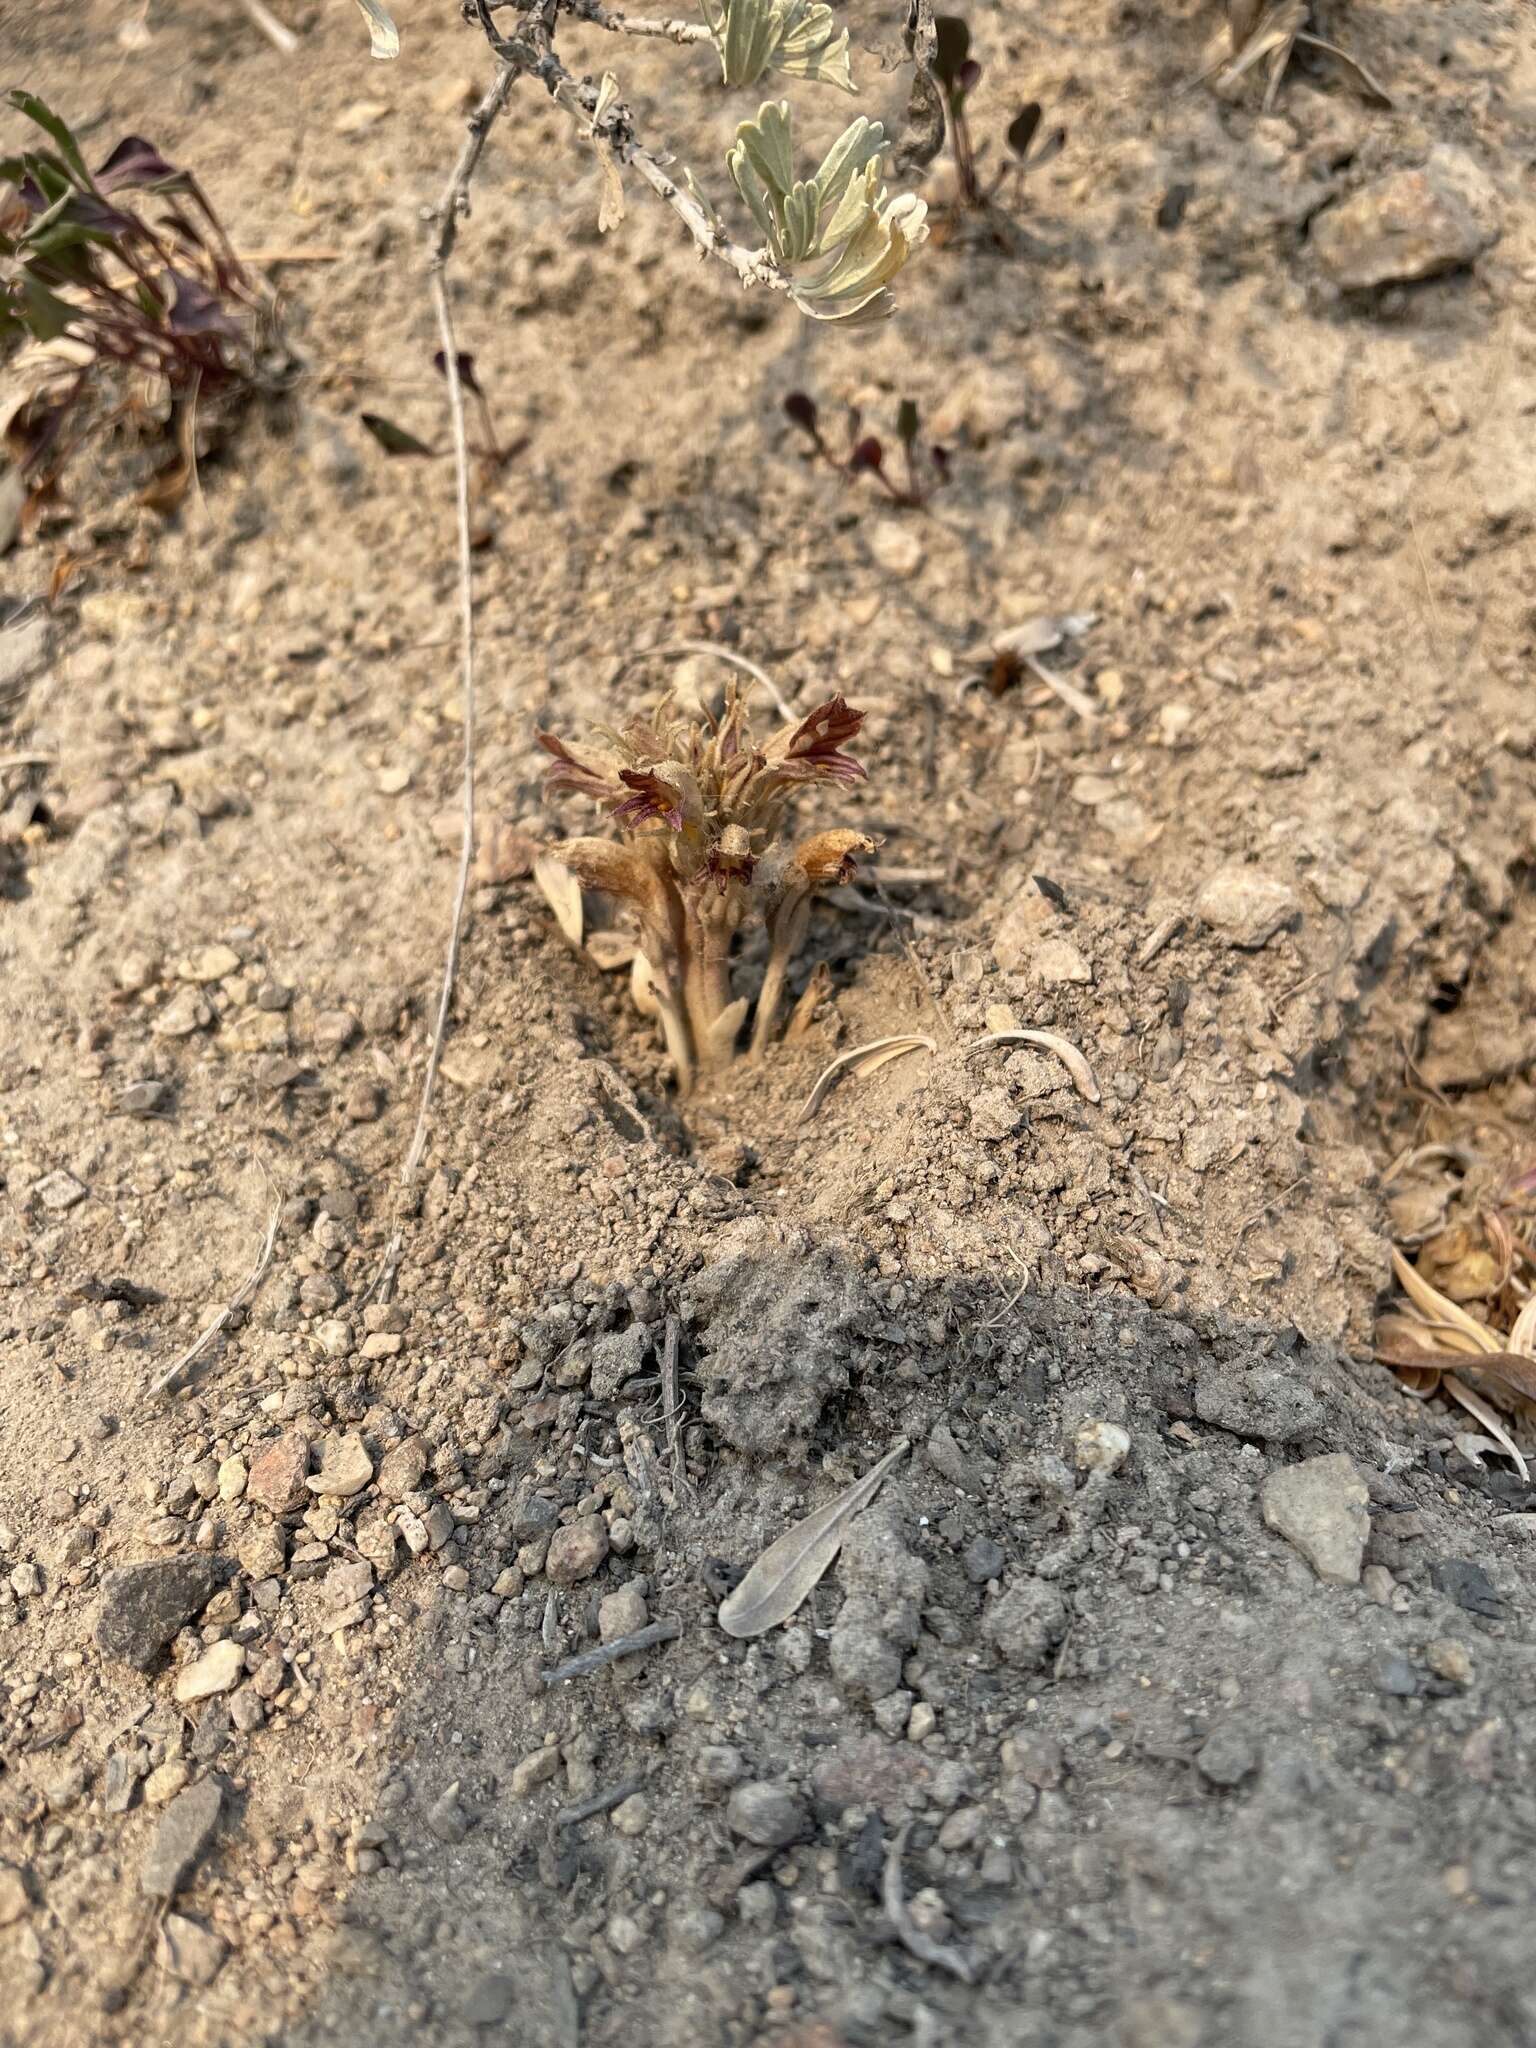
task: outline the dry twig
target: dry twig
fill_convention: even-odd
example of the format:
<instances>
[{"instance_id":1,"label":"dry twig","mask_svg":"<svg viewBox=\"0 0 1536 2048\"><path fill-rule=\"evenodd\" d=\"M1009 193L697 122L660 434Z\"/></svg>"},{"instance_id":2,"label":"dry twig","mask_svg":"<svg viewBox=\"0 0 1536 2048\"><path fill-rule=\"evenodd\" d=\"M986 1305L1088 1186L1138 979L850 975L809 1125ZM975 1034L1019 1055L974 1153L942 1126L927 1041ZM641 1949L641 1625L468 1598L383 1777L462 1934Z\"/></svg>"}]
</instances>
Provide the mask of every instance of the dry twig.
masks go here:
<instances>
[{"instance_id":1,"label":"dry twig","mask_svg":"<svg viewBox=\"0 0 1536 2048\"><path fill-rule=\"evenodd\" d=\"M680 1425L681 1403L678 1375L681 1326L676 1315L667 1318L661 1374L661 1385L664 1420L672 1469L674 1504L684 1506L691 1498L691 1487L688 1479Z\"/></svg>"},{"instance_id":2,"label":"dry twig","mask_svg":"<svg viewBox=\"0 0 1536 2048\"><path fill-rule=\"evenodd\" d=\"M255 1294L271 1262L281 1219L282 1199L280 1195L275 1198L264 1242L256 1262L239 1289L220 1313L162 1375L153 1382L147 1392L152 1397L165 1391L199 1356Z\"/></svg>"},{"instance_id":3,"label":"dry twig","mask_svg":"<svg viewBox=\"0 0 1536 2048\"><path fill-rule=\"evenodd\" d=\"M593 1648L541 1673L540 1678L545 1687L550 1688L572 1679L585 1676L620 1658L677 1638L682 1632L682 1623L675 1617L657 1621L632 1634Z\"/></svg>"}]
</instances>

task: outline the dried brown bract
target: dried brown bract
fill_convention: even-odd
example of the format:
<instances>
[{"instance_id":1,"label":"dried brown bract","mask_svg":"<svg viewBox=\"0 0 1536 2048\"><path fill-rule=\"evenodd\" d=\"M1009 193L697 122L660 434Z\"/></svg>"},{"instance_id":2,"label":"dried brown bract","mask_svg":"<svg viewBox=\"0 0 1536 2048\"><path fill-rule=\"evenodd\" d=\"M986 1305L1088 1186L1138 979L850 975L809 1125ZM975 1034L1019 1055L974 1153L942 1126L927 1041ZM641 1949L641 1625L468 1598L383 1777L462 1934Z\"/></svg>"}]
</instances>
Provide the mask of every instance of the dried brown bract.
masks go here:
<instances>
[{"instance_id":1,"label":"dried brown bract","mask_svg":"<svg viewBox=\"0 0 1536 2048\"><path fill-rule=\"evenodd\" d=\"M1531 1243L1536 1177L1528 1166L1502 1172L1460 1145L1420 1144L1397 1161L1386 1177L1394 1232L1393 1273L1402 1294L1377 1321L1376 1357L1396 1370L1406 1390L1421 1399L1443 1391L1474 1417L1484 1434L1457 1439L1469 1457L1496 1450L1510 1458L1524 1474L1532 1450L1531 1425L1536 1419L1536 1247Z\"/></svg>"},{"instance_id":2,"label":"dried brown bract","mask_svg":"<svg viewBox=\"0 0 1536 2048\"><path fill-rule=\"evenodd\" d=\"M781 838L794 797L809 785L861 781L864 767L844 750L858 734L864 716L837 695L763 741L754 737L744 696L732 685L718 720L689 721L666 700L649 719L636 718L620 730L598 728L591 744L576 745L545 732L538 742L554 759L546 784L553 791L573 791L597 803L619 830L618 839L587 837L566 841L550 852L582 885L614 898L635 918L640 945L632 967L632 989L641 1010L657 1017L683 1091L698 1073L729 1062L750 1004L732 990L732 955L738 935L758 924L766 929L769 955L757 996L751 1047L759 1055L772 1036L789 965L803 938L814 893L850 879L857 859L874 851L874 841L851 829L823 831L793 843Z\"/></svg>"},{"instance_id":3,"label":"dried brown bract","mask_svg":"<svg viewBox=\"0 0 1536 2048\"><path fill-rule=\"evenodd\" d=\"M1230 51L1206 75L1217 75L1220 85L1233 86L1256 66L1265 66L1266 79L1263 106L1266 113L1274 106L1283 79L1297 47L1318 53L1346 76L1368 103L1384 107L1393 105L1389 95L1362 63L1321 31L1315 0L1224 0Z\"/></svg>"}]
</instances>

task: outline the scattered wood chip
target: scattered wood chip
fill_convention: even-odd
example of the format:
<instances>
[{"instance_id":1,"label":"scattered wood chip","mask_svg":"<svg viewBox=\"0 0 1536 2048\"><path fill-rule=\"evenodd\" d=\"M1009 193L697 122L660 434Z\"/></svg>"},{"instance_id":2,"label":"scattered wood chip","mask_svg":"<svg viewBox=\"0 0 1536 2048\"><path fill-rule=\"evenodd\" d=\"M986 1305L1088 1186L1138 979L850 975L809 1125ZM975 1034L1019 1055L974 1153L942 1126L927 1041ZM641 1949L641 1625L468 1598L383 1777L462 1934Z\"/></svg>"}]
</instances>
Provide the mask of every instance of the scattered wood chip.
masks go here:
<instances>
[{"instance_id":1,"label":"scattered wood chip","mask_svg":"<svg viewBox=\"0 0 1536 2048\"><path fill-rule=\"evenodd\" d=\"M806 1123L816 1115L829 1092L844 1072L850 1072L857 1078L864 1078L889 1062L915 1050L937 1051L933 1038L920 1034L902 1034L875 1040L855 1048L833 1060L821 1074L807 1099L799 1120Z\"/></svg>"},{"instance_id":2,"label":"scattered wood chip","mask_svg":"<svg viewBox=\"0 0 1536 2048\"><path fill-rule=\"evenodd\" d=\"M832 1501L788 1530L763 1552L718 1610L719 1624L726 1633L741 1640L758 1636L791 1618L826 1572L840 1548L852 1518L871 1503L888 1470L908 1451L909 1441L903 1438L876 1466L837 1495Z\"/></svg>"},{"instance_id":3,"label":"scattered wood chip","mask_svg":"<svg viewBox=\"0 0 1536 2048\"><path fill-rule=\"evenodd\" d=\"M988 1033L975 1041L966 1050L979 1051L1003 1044L1025 1043L1037 1046L1052 1053L1062 1061L1080 1095L1093 1104L1101 1103L1102 1095L1092 1068L1085 1056L1068 1040L1055 1032L1036 1029L1020 1029L1012 1031Z\"/></svg>"}]
</instances>

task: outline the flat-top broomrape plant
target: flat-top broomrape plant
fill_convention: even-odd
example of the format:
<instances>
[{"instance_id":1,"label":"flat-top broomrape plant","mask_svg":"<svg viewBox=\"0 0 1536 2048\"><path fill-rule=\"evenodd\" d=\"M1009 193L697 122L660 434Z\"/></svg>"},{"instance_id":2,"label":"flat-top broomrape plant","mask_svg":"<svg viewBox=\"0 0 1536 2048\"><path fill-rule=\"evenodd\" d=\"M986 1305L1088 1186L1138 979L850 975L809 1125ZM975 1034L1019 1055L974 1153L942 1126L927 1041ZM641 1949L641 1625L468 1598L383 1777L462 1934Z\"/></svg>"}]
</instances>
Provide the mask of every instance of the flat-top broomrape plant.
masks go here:
<instances>
[{"instance_id":1,"label":"flat-top broomrape plant","mask_svg":"<svg viewBox=\"0 0 1536 2048\"><path fill-rule=\"evenodd\" d=\"M632 915L639 931L631 984L639 1007L658 1019L683 1092L697 1073L729 1062L750 1003L732 992L732 951L737 935L758 925L767 929L768 957L758 994L750 1048L758 1056L771 1038L789 964L804 936L815 891L851 879L857 857L873 852L874 841L853 829L823 831L792 843L780 837L793 799L809 785L857 782L866 771L845 749L864 717L837 695L761 742L753 734L744 697L732 686L717 721L680 718L669 702L618 730L597 727L595 743L576 746L546 732L538 740L555 759L546 781L552 791L574 791L595 801L619 829L619 839L581 837L556 845L552 854L585 886L613 898Z\"/></svg>"}]
</instances>

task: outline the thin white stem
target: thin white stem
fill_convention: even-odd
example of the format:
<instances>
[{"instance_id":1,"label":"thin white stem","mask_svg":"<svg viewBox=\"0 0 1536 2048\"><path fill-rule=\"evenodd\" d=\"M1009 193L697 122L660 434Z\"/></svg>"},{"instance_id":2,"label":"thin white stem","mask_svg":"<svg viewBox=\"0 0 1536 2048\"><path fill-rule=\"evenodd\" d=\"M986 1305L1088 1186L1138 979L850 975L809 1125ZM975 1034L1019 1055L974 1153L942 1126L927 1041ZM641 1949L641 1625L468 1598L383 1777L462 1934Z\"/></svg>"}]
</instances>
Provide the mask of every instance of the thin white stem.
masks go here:
<instances>
[{"instance_id":1,"label":"thin white stem","mask_svg":"<svg viewBox=\"0 0 1536 2048\"><path fill-rule=\"evenodd\" d=\"M442 350L454 449L458 551L458 584L463 742L461 847L441 989L413 1135L401 1171L391 1236L381 1271L370 1292L387 1301L392 1291L402 1245L400 1215L419 1168L427 1141L431 1108L455 987L474 848L476 712L473 576L467 436L463 388L446 281L447 264L456 239L458 222L467 207L469 186L491 127L503 108L520 66L505 62L471 119L469 135L440 202L429 286Z\"/></svg>"},{"instance_id":2,"label":"thin white stem","mask_svg":"<svg viewBox=\"0 0 1536 2048\"><path fill-rule=\"evenodd\" d=\"M300 38L280 20L263 4L263 0L241 0L244 10L252 22L284 56L291 56L299 49Z\"/></svg>"}]
</instances>

